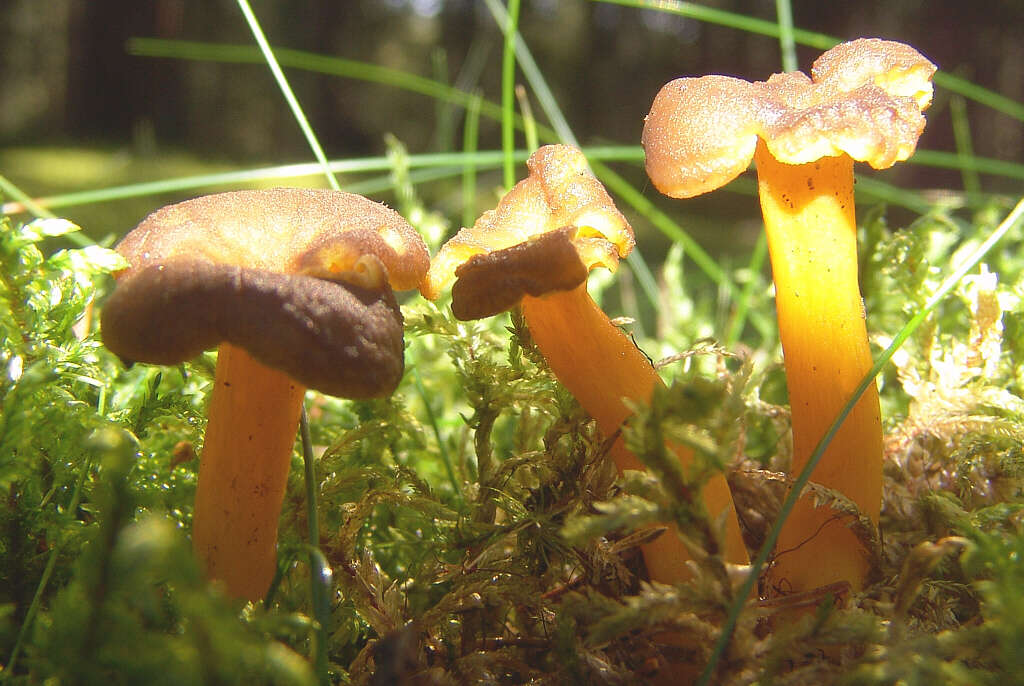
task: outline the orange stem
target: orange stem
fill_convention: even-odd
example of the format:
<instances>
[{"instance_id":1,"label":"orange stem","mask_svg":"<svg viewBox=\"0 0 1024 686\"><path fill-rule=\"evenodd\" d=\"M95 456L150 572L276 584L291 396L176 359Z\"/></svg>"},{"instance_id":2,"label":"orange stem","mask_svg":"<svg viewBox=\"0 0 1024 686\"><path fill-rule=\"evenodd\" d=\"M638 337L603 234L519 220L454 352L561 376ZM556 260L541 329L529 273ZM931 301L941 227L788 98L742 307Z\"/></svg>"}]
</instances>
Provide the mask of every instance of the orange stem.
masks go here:
<instances>
[{"instance_id":1,"label":"orange stem","mask_svg":"<svg viewBox=\"0 0 1024 686\"><path fill-rule=\"evenodd\" d=\"M244 349L222 343L219 350L214 384L196 494L193 527L193 547L209 578L223 582L229 595L255 601L261 599L268 589L276 569L276 548L278 524L305 388L284 374L257 362Z\"/></svg>"},{"instance_id":2,"label":"orange stem","mask_svg":"<svg viewBox=\"0 0 1024 686\"><path fill-rule=\"evenodd\" d=\"M853 186L853 162L849 156L828 157L803 165L780 164L760 141L755 157L775 287L780 335L784 354L792 418L793 444L792 474L798 473L872 364L862 299L859 292ZM777 546L777 560L772 571L773 586L798 593L845 579L857 590L862 587L870 568L865 549L849 527L849 518L841 518L829 507L814 508L812 497L803 497L786 521ZM870 385L827 448L810 480L841 492L877 525L881 501L882 477L882 431L877 388Z\"/></svg>"},{"instance_id":3,"label":"orange stem","mask_svg":"<svg viewBox=\"0 0 1024 686\"><path fill-rule=\"evenodd\" d=\"M655 387L663 383L649 360L623 332L611 323L607 316L590 297L584 284L572 290L553 293L540 297L523 297L522 308L533 339L559 381L570 390L584 409L594 418L601 432L608 436L616 433L631 412L622 399L649 403ZM669 532L643 547L644 557L651 579L667 583L688 580L691 575L683 563L691 557L679 537ZM725 557L730 562L745 564L748 560L725 476L717 475L706 484L702 494L713 522L727 510ZM611 455L620 471L645 468L638 458L628 450L621 435L611 447ZM673 444L672 448L685 466L693 460L693 453L689 448Z\"/></svg>"}]
</instances>

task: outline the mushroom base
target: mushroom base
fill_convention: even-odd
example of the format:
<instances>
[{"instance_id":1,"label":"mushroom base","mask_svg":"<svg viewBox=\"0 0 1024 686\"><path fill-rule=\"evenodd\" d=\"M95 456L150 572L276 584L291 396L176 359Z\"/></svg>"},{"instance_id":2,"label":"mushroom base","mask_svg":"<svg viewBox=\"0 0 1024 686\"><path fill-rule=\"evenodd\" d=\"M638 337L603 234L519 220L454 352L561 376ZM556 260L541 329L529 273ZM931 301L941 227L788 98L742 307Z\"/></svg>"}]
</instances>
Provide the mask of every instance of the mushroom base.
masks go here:
<instances>
[{"instance_id":1,"label":"mushroom base","mask_svg":"<svg viewBox=\"0 0 1024 686\"><path fill-rule=\"evenodd\" d=\"M554 374L594 419L603 434L613 436L631 413L623 398L648 404L656 386L663 383L649 360L623 332L611 323L607 316L590 297L584 284L568 291L556 292L540 297L525 296L522 301L522 309L532 337ZM714 523L726 511L724 554L727 561L746 565L748 558L726 479L720 475L709 480L701 495ZM642 548L650 579L667 583L688 580L691 574L684 562L691 557L680 537L670 531ZM642 470L645 466L625 445L620 435L609 450L619 471L630 469ZM686 447L674 445L670 446L685 466L693 459L693 453Z\"/></svg>"},{"instance_id":2,"label":"mushroom base","mask_svg":"<svg viewBox=\"0 0 1024 686\"><path fill-rule=\"evenodd\" d=\"M192 539L193 547L209 578L223 583L229 596L256 601L267 592L276 570L276 544L279 518L305 391L305 387L281 372L259 363L243 349L222 343L219 352L196 494Z\"/></svg>"},{"instance_id":3,"label":"mushroom base","mask_svg":"<svg viewBox=\"0 0 1024 686\"><path fill-rule=\"evenodd\" d=\"M863 305L858 283L852 159L847 156L827 157L801 166L778 163L761 141L755 154L760 194L775 285L780 335L784 354L792 419L793 453L791 472L794 476L804 468L817 445L872 366ZM852 527L853 516L827 506L814 507L814 496L803 496L786 521L777 544L776 560L771 572L771 586L781 593L806 591L835 582L848 581L856 590L862 587L870 571L869 552ZM812 474L811 481L843 494L876 526L879 518L882 483L882 431L877 387L871 383L844 422Z\"/></svg>"}]
</instances>

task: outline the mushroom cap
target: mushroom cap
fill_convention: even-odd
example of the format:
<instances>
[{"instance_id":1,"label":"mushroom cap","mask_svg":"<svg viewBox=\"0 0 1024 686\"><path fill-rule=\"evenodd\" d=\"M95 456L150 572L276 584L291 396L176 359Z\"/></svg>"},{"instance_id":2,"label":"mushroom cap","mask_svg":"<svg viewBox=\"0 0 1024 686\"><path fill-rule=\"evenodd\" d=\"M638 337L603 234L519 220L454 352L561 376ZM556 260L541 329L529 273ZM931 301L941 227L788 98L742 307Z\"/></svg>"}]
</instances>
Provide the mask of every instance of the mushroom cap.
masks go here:
<instances>
[{"instance_id":1,"label":"mushroom cap","mask_svg":"<svg viewBox=\"0 0 1024 686\"><path fill-rule=\"evenodd\" d=\"M457 277L461 283L453 291L453 310L459 319L473 319L493 315L512 307L526 294L537 296L556 290L570 290L585 281L588 271L598 265L615 271L619 258L627 256L634 246L633 229L616 207L604 187L591 172L581 151L569 145L549 145L538 149L527 161L529 176L514 186L501 200L496 208L481 215L472 228L463 228L438 251L420 288L422 295L433 300Z\"/></svg>"},{"instance_id":2,"label":"mushroom cap","mask_svg":"<svg viewBox=\"0 0 1024 686\"><path fill-rule=\"evenodd\" d=\"M452 310L455 317L461 320L479 319L511 309L520 301L524 294L536 297L555 291L570 290L586 280L589 270L581 259L572 238L576 230L572 227L565 227L533 237L508 248L472 256L455 270L456 280L452 288Z\"/></svg>"},{"instance_id":3,"label":"mushroom cap","mask_svg":"<svg viewBox=\"0 0 1024 686\"><path fill-rule=\"evenodd\" d=\"M391 288L415 288L430 263L422 239L395 211L356 195L334 191L299 189L275 189L216 194L165 207L151 214L116 247L131 265L118 274L118 284L104 306L101 325L105 345L124 360L176 365L226 341L244 348L263 364L281 370L304 385L334 395L363 398L386 394L397 386L403 371L402 317Z\"/></svg>"},{"instance_id":4,"label":"mushroom cap","mask_svg":"<svg viewBox=\"0 0 1024 686\"><path fill-rule=\"evenodd\" d=\"M766 81L753 83L730 77L716 75L675 79L661 88L646 119L642 137L648 175L661 192L674 197L692 197L720 187L746 170L752 160L758 138L762 138L773 156L785 164L805 164L824 157L844 154L882 170L911 156L926 122L921 112L931 103L934 64L906 44L876 39L859 39L836 46L819 57L811 68L812 78L798 72L775 74Z\"/></svg>"},{"instance_id":5,"label":"mushroom cap","mask_svg":"<svg viewBox=\"0 0 1024 686\"><path fill-rule=\"evenodd\" d=\"M119 277L128 277L148 266L178 256L196 256L213 262L287 273L302 273L334 279L356 278L350 272L359 272L359 259L373 254L384 267L392 289L400 291L416 288L429 267L430 258L422 238L395 210L356 194L322 189L279 188L212 194L164 207L151 213L115 247L131 264Z\"/></svg>"},{"instance_id":6,"label":"mushroom cap","mask_svg":"<svg viewBox=\"0 0 1024 686\"><path fill-rule=\"evenodd\" d=\"M244 349L263 364L281 371L306 386L328 394L351 398L369 398L392 392L403 376L403 319L391 289L368 288L304 275L293 275L217 263L182 256L143 269L119 285L104 305L101 329L106 346L123 359L158 364L178 364L226 341Z\"/></svg>"}]
</instances>

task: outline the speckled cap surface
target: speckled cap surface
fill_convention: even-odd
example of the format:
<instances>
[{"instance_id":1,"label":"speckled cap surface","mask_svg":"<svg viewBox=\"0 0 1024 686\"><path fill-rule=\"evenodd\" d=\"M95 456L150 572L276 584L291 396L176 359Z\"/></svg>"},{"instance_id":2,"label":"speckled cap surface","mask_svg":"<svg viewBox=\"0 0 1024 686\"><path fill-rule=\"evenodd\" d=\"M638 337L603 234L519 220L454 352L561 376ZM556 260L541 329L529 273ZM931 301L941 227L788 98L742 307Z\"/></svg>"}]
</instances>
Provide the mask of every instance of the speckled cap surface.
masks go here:
<instances>
[{"instance_id":1,"label":"speckled cap surface","mask_svg":"<svg viewBox=\"0 0 1024 686\"><path fill-rule=\"evenodd\" d=\"M659 191L673 197L692 197L712 190L734 179L750 165L759 137L778 161L788 164L805 164L824 157L844 154L881 170L911 156L926 122L922 112L930 104L933 90L931 79L937 67L906 44L876 39L860 39L835 46L815 60L810 77L800 72L775 74L766 81L753 83L732 77L715 75L677 79L666 84L658 94L646 119L642 137L648 175Z\"/></svg>"}]
</instances>

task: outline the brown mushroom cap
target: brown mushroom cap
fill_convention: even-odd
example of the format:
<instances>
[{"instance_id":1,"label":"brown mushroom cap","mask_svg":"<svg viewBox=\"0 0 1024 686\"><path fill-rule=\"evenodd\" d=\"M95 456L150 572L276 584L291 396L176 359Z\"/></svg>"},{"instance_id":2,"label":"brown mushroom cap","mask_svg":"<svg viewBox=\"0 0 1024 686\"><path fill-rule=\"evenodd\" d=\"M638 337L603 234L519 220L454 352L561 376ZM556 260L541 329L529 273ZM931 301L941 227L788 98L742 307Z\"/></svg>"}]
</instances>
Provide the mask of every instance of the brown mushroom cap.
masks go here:
<instances>
[{"instance_id":1,"label":"brown mushroom cap","mask_svg":"<svg viewBox=\"0 0 1024 686\"><path fill-rule=\"evenodd\" d=\"M167 364L179 363L225 341L243 347L261 363L279 369L310 388L348 397L369 397L390 392L400 380L403 368L402 316L388 283L399 289L413 288L422 278L430 261L421 238L397 213L360 196L333 191L297 189L220 193L169 206L152 213L116 247L131 265L118 275L117 287L103 308L102 329L105 345L125 360Z\"/></svg>"},{"instance_id":2,"label":"brown mushroom cap","mask_svg":"<svg viewBox=\"0 0 1024 686\"><path fill-rule=\"evenodd\" d=\"M937 68L913 48L900 43L875 39L860 39L836 46L819 57L812 67L813 79L799 72L772 75L767 81L751 83L722 75L677 79L663 86L646 118L642 139L648 175L659 191L674 197L692 197L724 185L746 170L752 160L758 137L763 139L773 157L786 164L804 164L826 156L846 154L879 170L911 156L926 122L921 112L931 103L932 89L931 78Z\"/></svg>"},{"instance_id":3,"label":"brown mushroom cap","mask_svg":"<svg viewBox=\"0 0 1024 686\"><path fill-rule=\"evenodd\" d=\"M581 151L568 145L549 145L538 149L526 163L530 174L503 197L495 209L484 213L471 228L463 228L439 250L420 289L425 298L436 299L442 290L456 278L463 282L453 292L453 310L460 319L481 318L509 309L525 294L537 296L553 290L570 290L585 280L589 269L599 265L615 270L619 259L632 251L634 239L631 227L615 206L604 187L591 172Z\"/></svg>"},{"instance_id":4,"label":"brown mushroom cap","mask_svg":"<svg viewBox=\"0 0 1024 686\"><path fill-rule=\"evenodd\" d=\"M483 318L511 309L527 294L536 297L555 291L570 290L585 281L589 271L581 259L572 239L575 228L565 227L532 238L509 248L475 255L459 266L455 272L457 279L452 288L452 312L458 320L471 320Z\"/></svg>"}]
</instances>

